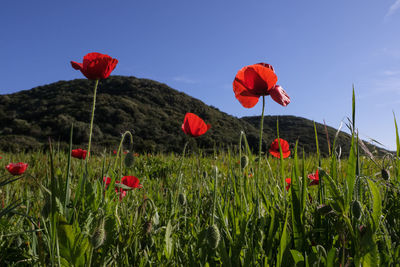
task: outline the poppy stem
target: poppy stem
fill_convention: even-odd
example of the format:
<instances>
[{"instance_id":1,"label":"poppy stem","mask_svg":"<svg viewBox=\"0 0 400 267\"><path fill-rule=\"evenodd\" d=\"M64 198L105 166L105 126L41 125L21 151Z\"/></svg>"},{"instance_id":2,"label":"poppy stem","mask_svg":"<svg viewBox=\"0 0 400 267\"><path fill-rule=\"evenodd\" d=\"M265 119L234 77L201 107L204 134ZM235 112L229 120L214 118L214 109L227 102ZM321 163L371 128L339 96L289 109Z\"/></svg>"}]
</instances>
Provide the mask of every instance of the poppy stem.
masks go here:
<instances>
[{"instance_id":1,"label":"poppy stem","mask_svg":"<svg viewBox=\"0 0 400 267\"><path fill-rule=\"evenodd\" d=\"M262 95L263 103L262 107L262 111L260 123L260 129L259 146L258 165L258 172L257 177L255 180L256 186L255 191L256 189L256 194L258 210L258 214L260 217L260 207L258 202L259 200L258 195L259 181L259 177L261 174L261 157L262 149L263 125L264 119L265 101L265 97L266 96Z\"/></svg>"},{"instance_id":2,"label":"poppy stem","mask_svg":"<svg viewBox=\"0 0 400 267\"><path fill-rule=\"evenodd\" d=\"M259 163L261 159L262 148L262 144L263 128L264 117L265 103L265 97L266 96L262 95L263 103L262 107L262 111L260 123L260 132L259 149Z\"/></svg>"},{"instance_id":3,"label":"poppy stem","mask_svg":"<svg viewBox=\"0 0 400 267\"><path fill-rule=\"evenodd\" d=\"M94 89L94 93L92 109L91 119L90 128L89 140L88 147L87 156L87 160L89 159L90 155L91 142L92 136L93 126L94 116L96 100L97 87L98 87L99 80L96 80Z\"/></svg>"}]
</instances>

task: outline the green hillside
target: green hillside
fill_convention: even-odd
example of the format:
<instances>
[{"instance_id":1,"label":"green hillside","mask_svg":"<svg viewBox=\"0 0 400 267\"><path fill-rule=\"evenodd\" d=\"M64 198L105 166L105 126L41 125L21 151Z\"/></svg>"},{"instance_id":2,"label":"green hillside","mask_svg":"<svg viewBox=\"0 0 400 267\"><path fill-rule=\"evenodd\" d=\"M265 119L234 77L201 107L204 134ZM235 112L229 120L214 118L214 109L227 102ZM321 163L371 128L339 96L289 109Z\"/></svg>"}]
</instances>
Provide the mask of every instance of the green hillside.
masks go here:
<instances>
[{"instance_id":1,"label":"green hillside","mask_svg":"<svg viewBox=\"0 0 400 267\"><path fill-rule=\"evenodd\" d=\"M181 152L186 139L191 141L190 149L198 147L211 152L214 146L225 147L238 144L241 129L245 131L250 145L254 150L258 149L258 137L259 117L236 118L185 94L156 81L120 76L112 76L106 80L100 81L94 123L94 149L99 151L105 148L112 149L116 147L123 132L129 129L134 135L134 150L138 152ZM49 137L65 147L69 139L70 125L74 123L74 147L87 146L90 116L94 81L83 79L68 81L62 81L7 95L0 95L0 149L8 151L13 150L36 149L45 146ZM306 153L315 153L314 129L312 121L294 116L266 116L264 124L264 151L276 136L276 121L279 117L281 137L293 144L298 139L300 148L304 147ZM212 125L210 131L198 138L188 138L180 129L186 112L193 112ZM317 124L318 134L322 155L329 153L323 125ZM342 153L347 154L350 136L342 132L339 136L339 143L342 147ZM333 140L336 130L328 126L329 136Z\"/></svg>"}]
</instances>

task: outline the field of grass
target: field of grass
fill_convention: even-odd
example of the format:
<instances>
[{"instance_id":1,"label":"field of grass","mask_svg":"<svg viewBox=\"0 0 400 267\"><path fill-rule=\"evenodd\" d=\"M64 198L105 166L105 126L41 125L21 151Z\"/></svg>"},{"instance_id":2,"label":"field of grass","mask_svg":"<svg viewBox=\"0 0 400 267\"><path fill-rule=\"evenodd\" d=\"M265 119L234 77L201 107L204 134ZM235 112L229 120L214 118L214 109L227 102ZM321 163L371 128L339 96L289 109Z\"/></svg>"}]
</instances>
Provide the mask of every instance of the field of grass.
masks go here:
<instances>
[{"instance_id":1,"label":"field of grass","mask_svg":"<svg viewBox=\"0 0 400 267\"><path fill-rule=\"evenodd\" d=\"M188 146L186 155L138 155L106 152L100 155L94 155L87 161L73 158L53 145L52 150L17 154L1 154L0 164L6 165L10 162L25 162L30 165L23 175L11 176L5 169L1 170L0 195L0 265L129 266L340 266L400 266L400 209L399 194L400 160L395 155L380 159L357 155L361 149L354 135L350 158L342 160L336 152L329 158L319 159L317 152L314 157L298 158L295 150L290 158L257 157L247 149L245 139L241 139L243 151L216 151L213 156L204 156L201 151L192 151ZM114 182L127 174L139 177L142 188L130 188ZM315 173L319 167L319 185L310 186L308 174ZM103 179L104 175L113 179L107 189ZM291 177L291 186L286 191L287 177ZM127 193L120 199L120 188Z\"/></svg>"}]
</instances>

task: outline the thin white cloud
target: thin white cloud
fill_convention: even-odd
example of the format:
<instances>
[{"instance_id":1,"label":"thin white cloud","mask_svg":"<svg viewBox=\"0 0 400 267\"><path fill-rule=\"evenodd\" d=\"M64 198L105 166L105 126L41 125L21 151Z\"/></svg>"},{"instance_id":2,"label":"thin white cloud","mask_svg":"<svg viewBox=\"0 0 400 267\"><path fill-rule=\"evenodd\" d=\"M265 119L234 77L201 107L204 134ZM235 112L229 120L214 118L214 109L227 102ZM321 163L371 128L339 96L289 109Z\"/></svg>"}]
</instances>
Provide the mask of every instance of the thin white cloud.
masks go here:
<instances>
[{"instance_id":1,"label":"thin white cloud","mask_svg":"<svg viewBox=\"0 0 400 267\"><path fill-rule=\"evenodd\" d=\"M379 104L395 104L400 103L400 100L397 100L400 94L400 71L391 71L388 70L380 72L382 74L374 78L363 81L357 84L357 86L364 89L358 94L358 99L378 98L376 97L381 98L381 102L383 102ZM385 97L382 98L380 97L384 95Z\"/></svg>"},{"instance_id":2,"label":"thin white cloud","mask_svg":"<svg viewBox=\"0 0 400 267\"><path fill-rule=\"evenodd\" d=\"M385 76L399 76L400 74L400 70L386 70L381 73Z\"/></svg>"},{"instance_id":3,"label":"thin white cloud","mask_svg":"<svg viewBox=\"0 0 400 267\"><path fill-rule=\"evenodd\" d=\"M391 5L385 17L386 18L387 18L392 15L399 9L400 9L400 0L396 0L394 4Z\"/></svg>"},{"instance_id":4,"label":"thin white cloud","mask_svg":"<svg viewBox=\"0 0 400 267\"><path fill-rule=\"evenodd\" d=\"M198 83L198 82L194 80L184 76L175 76L177 77L173 77L172 80L176 82L178 82L190 84L194 84Z\"/></svg>"}]
</instances>

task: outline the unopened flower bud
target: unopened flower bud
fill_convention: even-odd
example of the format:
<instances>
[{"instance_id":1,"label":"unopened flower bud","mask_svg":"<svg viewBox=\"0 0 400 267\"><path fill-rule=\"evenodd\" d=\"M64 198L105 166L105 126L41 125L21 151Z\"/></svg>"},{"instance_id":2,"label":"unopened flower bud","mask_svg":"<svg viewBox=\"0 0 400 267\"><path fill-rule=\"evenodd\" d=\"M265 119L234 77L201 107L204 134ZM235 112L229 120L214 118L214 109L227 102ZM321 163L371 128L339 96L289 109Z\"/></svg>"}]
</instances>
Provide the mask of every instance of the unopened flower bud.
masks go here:
<instances>
[{"instance_id":1,"label":"unopened flower bud","mask_svg":"<svg viewBox=\"0 0 400 267\"><path fill-rule=\"evenodd\" d=\"M352 202L352 213L354 217L358 220L361 218L362 208L360 202L357 200L356 200Z\"/></svg>"},{"instance_id":2,"label":"unopened flower bud","mask_svg":"<svg viewBox=\"0 0 400 267\"><path fill-rule=\"evenodd\" d=\"M209 226L207 230L207 238L209 246L213 249L215 249L218 247L220 240L220 233L218 228L216 224L212 224L214 225Z\"/></svg>"},{"instance_id":3,"label":"unopened flower bud","mask_svg":"<svg viewBox=\"0 0 400 267\"><path fill-rule=\"evenodd\" d=\"M242 170L243 169L246 167L247 167L249 160L247 156L245 154L243 157L242 155L240 162Z\"/></svg>"},{"instance_id":4,"label":"unopened flower bud","mask_svg":"<svg viewBox=\"0 0 400 267\"><path fill-rule=\"evenodd\" d=\"M390 177L390 175L388 171L387 171L384 167L381 171L382 178L385 180L388 180Z\"/></svg>"},{"instance_id":5,"label":"unopened flower bud","mask_svg":"<svg viewBox=\"0 0 400 267\"><path fill-rule=\"evenodd\" d=\"M103 245L106 238L105 223L104 217L100 223L98 227L95 230L91 239L91 242L94 249L96 249Z\"/></svg>"}]
</instances>

